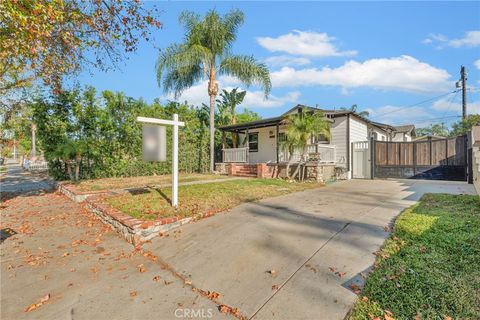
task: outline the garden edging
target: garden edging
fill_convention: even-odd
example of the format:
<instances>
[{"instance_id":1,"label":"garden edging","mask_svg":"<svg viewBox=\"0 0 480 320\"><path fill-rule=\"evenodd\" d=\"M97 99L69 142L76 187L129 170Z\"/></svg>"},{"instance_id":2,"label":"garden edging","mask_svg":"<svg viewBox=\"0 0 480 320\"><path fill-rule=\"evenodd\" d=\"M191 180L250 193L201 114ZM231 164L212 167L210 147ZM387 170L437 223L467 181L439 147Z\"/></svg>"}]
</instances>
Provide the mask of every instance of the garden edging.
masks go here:
<instances>
[{"instance_id":1,"label":"garden edging","mask_svg":"<svg viewBox=\"0 0 480 320\"><path fill-rule=\"evenodd\" d=\"M157 236L190 222L213 215L213 213L199 214L189 217L174 217L162 218L154 220L142 220L134 218L107 204L101 201L103 197L97 196L87 197L84 203L87 209L89 210L102 220L102 222L111 226L128 242L134 245L147 241Z\"/></svg>"}]
</instances>

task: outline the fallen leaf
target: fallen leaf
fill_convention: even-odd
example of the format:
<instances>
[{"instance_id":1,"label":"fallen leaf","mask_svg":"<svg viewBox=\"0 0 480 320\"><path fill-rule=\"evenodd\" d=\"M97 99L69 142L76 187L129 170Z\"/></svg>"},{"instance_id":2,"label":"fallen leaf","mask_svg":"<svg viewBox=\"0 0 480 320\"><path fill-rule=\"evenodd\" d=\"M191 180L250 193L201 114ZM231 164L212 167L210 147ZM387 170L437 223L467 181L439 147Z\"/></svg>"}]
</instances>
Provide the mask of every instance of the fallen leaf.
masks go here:
<instances>
[{"instance_id":1,"label":"fallen leaf","mask_svg":"<svg viewBox=\"0 0 480 320\"><path fill-rule=\"evenodd\" d=\"M220 305L219 307L219 311L223 313L229 313L231 309L231 308L225 305Z\"/></svg>"},{"instance_id":2,"label":"fallen leaf","mask_svg":"<svg viewBox=\"0 0 480 320\"><path fill-rule=\"evenodd\" d=\"M275 269L273 269L266 272L270 273L274 278L276 276L277 272Z\"/></svg>"},{"instance_id":3,"label":"fallen leaf","mask_svg":"<svg viewBox=\"0 0 480 320\"><path fill-rule=\"evenodd\" d=\"M29 306L23 311L28 312L29 312L36 309L41 306L50 299L50 294L48 294L39 300L40 301Z\"/></svg>"},{"instance_id":4,"label":"fallen leaf","mask_svg":"<svg viewBox=\"0 0 480 320\"><path fill-rule=\"evenodd\" d=\"M336 272L336 268L334 267L329 267L329 269L330 271L335 273Z\"/></svg>"},{"instance_id":5,"label":"fallen leaf","mask_svg":"<svg viewBox=\"0 0 480 320\"><path fill-rule=\"evenodd\" d=\"M158 282L159 281L161 277L158 275L153 277L153 281L157 281Z\"/></svg>"},{"instance_id":6,"label":"fallen leaf","mask_svg":"<svg viewBox=\"0 0 480 320\"><path fill-rule=\"evenodd\" d=\"M278 290L279 288L279 286L277 285L273 285L272 288L272 290Z\"/></svg>"},{"instance_id":7,"label":"fallen leaf","mask_svg":"<svg viewBox=\"0 0 480 320\"><path fill-rule=\"evenodd\" d=\"M143 266L145 265L141 264L137 266L137 267L139 271L139 272L143 273L147 271L147 269Z\"/></svg>"},{"instance_id":8,"label":"fallen leaf","mask_svg":"<svg viewBox=\"0 0 480 320\"><path fill-rule=\"evenodd\" d=\"M137 294L137 291L132 291L131 293L130 291L130 296L133 297L137 296L138 292Z\"/></svg>"},{"instance_id":9,"label":"fallen leaf","mask_svg":"<svg viewBox=\"0 0 480 320\"><path fill-rule=\"evenodd\" d=\"M388 232L389 231L389 227L387 226L385 226L384 229L385 232Z\"/></svg>"},{"instance_id":10,"label":"fallen leaf","mask_svg":"<svg viewBox=\"0 0 480 320\"><path fill-rule=\"evenodd\" d=\"M193 283L189 280L185 280L185 282L183 282L187 285L191 285Z\"/></svg>"},{"instance_id":11,"label":"fallen leaf","mask_svg":"<svg viewBox=\"0 0 480 320\"><path fill-rule=\"evenodd\" d=\"M357 285L355 284L351 284L350 287L356 295L357 294L361 292L361 288Z\"/></svg>"},{"instance_id":12,"label":"fallen leaf","mask_svg":"<svg viewBox=\"0 0 480 320\"><path fill-rule=\"evenodd\" d=\"M362 301L367 302L368 302L369 298L368 300L368 297L364 296L362 297Z\"/></svg>"},{"instance_id":13,"label":"fallen leaf","mask_svg":"<svg viewBox=\"0 0 480 320\"><path fill-rule=\"evenodd\" d=\"M220 295L219 293L212 291L208 291L207 293L207 297L213 300L213 299L217 299Z\"/></svg>"},{"instance_id":14,"label":"fallen leaf","mask_svg":"<svg viewBox=\"0 0 480 320\"><path fill-rule=\"evenodd\" d=\"M392 313L388 310L384 310L384 319L387 320L395 320L395 318L394 318Z\"/></svg>"},{"instance_id":15,"label":"fallen leaf","mask_svg":"<svg viewBox=\"0 0 480 320\"><path fill-rule=\"evenodd\" d=\"M336 274L341 278L342 277L346 275L346 272L337 272Z\"/></svg>"}]
</instances>

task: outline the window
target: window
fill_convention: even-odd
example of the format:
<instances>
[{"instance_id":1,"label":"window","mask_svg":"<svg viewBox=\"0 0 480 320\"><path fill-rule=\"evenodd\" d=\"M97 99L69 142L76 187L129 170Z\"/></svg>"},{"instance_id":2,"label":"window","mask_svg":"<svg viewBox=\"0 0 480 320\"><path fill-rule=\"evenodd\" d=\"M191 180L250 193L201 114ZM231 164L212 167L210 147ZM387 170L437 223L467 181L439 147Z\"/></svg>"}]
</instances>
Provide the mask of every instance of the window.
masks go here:
<instances>
[{"instance_id":1,"label":"window","mask_svg":"<svg viewBox=\"0 0 480 320\"><path fill-rule=\"evenodd\" d=\"M248 142L249 152L258 152L258 133L249 133L248 136Z\"/></svg>"},{"instance_id":2,"label":"window","mask_svg":"<svg viewBox=\"0 0 480 320\"><path fill-rule=\"evenodd\" d=\"M325 135L321 134L315 137L312 137L311 142L312 144L319 143L329 143L329 138Z\"/></svg>"}]
</instances>

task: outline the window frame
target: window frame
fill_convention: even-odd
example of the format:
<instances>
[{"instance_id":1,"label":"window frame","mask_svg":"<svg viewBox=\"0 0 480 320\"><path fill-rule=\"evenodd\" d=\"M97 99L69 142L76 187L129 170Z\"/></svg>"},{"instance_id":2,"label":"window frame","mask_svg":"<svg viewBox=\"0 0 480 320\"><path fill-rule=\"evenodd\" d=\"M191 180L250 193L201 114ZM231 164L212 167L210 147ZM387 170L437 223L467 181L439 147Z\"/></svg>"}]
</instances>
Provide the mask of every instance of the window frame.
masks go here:
<instances>
[{"instance_id":1,"label":"window frame","mask_svg":"<svg viewBox=\"0 0 480 320\"><path fill-rule=\"evenodd\" d=\"M247 139L248 143L248 148L249 152L258 152L259 148L259 132L249 132L248 135ZM251 136L256 136L256 142L253 142L254 146L256 143L256 148L251 148Z\"/></svg>"}]
</instances>

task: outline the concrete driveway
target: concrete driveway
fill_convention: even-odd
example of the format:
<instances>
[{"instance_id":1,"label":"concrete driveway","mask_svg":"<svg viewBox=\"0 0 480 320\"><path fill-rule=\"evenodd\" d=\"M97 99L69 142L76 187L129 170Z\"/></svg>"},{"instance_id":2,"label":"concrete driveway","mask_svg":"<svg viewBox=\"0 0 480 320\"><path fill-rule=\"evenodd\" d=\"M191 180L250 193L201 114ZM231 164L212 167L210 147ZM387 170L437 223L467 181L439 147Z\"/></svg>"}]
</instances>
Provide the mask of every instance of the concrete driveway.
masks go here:
<instances>
[{"instance_id":1,"label":"concrete driveway","mask_svg":"<svg viewBox=\"0 0 480 320\"><path fill-rule=\"evenodd\" d=\"M466 184L449 182L358 180L339 182L326 187L242 205L229 212L187 225L163 238L157 238L143 246L143 254L132 247L78 204L59 194L49 192L50 184L13 166L1 183L2 195L0 229L10 228L19 233L0 241L0 319L7 319L199 319L234 319L233 315L222 313L217 309L223 304L239 310L236 314L237 318L256 319L343 319L356 297L349 286L353 283L362 285L362 275L372 264L375 258L372 253L380 247L388 233L385 228L402 209L412 204L425 192L474 193L473 188ZM23 311L49 293L51 298L32 312Z\"/></svg>"},{"instance_id":2,"label":"concrete driveway","mask_svg":"<svg viewBox=\"0 0 480 320\"><path fill-rule=\"evenodd\" d=\"M464 183L437 181L393 180L350 180L336 183L326 187L241 205L230 211L183 227L181 231L167 237L157 238L144 247L159 256L170 265L172 269L191 281L196 288L217 292L221 303L239 309L241 314L247 319L344 319L356 297L351 284L361 286L375 258L372 253L379 249L389 233L389 227L399 212L415 203L425 192L465 193L475 194L473 187ZM267 271L275 270L274 275Z\"/></svg>"}]
</instances>

